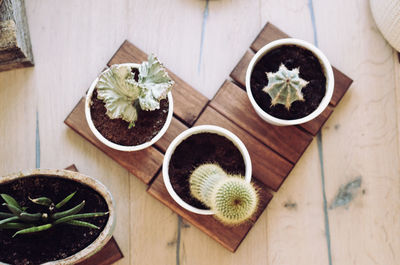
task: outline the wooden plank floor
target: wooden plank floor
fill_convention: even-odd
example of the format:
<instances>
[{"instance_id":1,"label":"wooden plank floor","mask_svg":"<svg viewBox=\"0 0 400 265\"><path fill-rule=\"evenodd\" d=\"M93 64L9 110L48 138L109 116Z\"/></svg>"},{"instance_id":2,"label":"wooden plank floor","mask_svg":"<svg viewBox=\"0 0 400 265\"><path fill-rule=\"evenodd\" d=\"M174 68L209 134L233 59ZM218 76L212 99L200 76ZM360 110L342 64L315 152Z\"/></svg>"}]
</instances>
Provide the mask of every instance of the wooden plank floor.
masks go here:
<instances>
[{"instance_id":1,"label":"wooden plank floor","mask_svg":"<svg viewBox=\"0 0 400 265\"><path fill-rule=\"evenodd\" d=\"M36 64L34 68L0 73L0 175L35 166L61 168L74 162L82 172L98 178L110 188L117 201L118 218L115 237L125 257L115 264L178 264L183 265L238 264L305 264L373 264L400 265L400 221L399 135L400 69L397 55L382 38L374 24L367 0L344 1L289 0L285 1L249 0L189 1L175 0L159 1L115 0L111 6L106 0L43 1L26 1L32 43ZM63 124L65 118L81 97L83 86L87 88L125 38L131 40L142 50L154 51L171 70L207 97L212 98L267 20L289 34L318 44L333 64L352 78L354 83L323 128L322 135L309 146L269 205L236 253L232 254L200 231L185 223L168 209L146 193L146 185Z\"/></svg>"}]
</instances>

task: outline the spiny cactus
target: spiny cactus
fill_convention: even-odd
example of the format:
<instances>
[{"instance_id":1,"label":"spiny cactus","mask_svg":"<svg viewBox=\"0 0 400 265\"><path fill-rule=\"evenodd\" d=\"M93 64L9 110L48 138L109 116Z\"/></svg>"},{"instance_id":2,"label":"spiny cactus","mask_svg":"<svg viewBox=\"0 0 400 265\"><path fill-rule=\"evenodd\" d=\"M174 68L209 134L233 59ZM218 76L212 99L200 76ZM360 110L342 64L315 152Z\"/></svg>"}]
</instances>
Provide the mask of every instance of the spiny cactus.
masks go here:
<instances>
[{"instance_id":1,"label":"spiny cactus","mask_svg":"<svg viewBox=\"0 0 400 265\"><path fill-rule=\"evenodd\" d=\"M258 200L258 196L256 191L252 184L245 181L243 177L239 175L229 175L219 166L215 164L204 164L195 169L191 175L189 180L190 184L191 195L202 202L215 212L215 216L222 222L229 225L236 225L242 223L247 220L253 215L257 208Z\"/></svg>"},{"instance_id":2,"label":"spiny cactus","mask_svg":"<svg viewBox=\"0 0 400 265\"><path fill-rule=\"evenodd\" d=\"M135 75L132 71L132 67L124 65L112 65L109 70L102 73L96 86L97 90L97 97L104 102L107 110L106 114L112 119L121 118L129 123L129 128L133 128L138 117L138 108L147 111L152 111L160 108L160 101L166 98L174 83L174 82L169 76L164 67L154 55L150 55L147 62L143 62L139 68L138 82L135 79Z\"/></svg>"},{"instance_id":3,"label":"spiny cactus","mask_svg":"<svg viewBox=\"0 0 400 265\"><path fill-rule=\"evenodd\" d=\"M57 204L53 203L51 199L46 197L41 197L33 199L29 198L33 203L43 206L43 211L36 213L27 213L27 207L21 207L15 199L9 195L5 194L0 194L5 203L1 204L7 207L10 213L4 212L0 212L0 230L5 229L10 229L17 230L13 236L14 237L21 234L28 234L47 230L55 226L63 224L64 225L80 226L95 229L99 229L99 227L87 222L82 221L77 219L81 219L104 216L108 214L108 212L87 213L78 214L84 207L86 201L83 201L74 207L67 210L61 211L59 210L66 204L67 204L76 193L76 191L65 198Z\"/></svg>"},{"instance_id":4,"label":"spiny cactus","mask_svg":"<svg viewBox=\"0 0 400 265\"><path fill-rule=\"evenodd\" d=\"M266 73L268 80L268 85L263 88L264 92L268 93L271 98L271 105L282 104L289 110L291 105L294 101L304 101L303 95L301 91L309 82L299 77L299 67L292 70L288 70L284 64L281 64L278 71L274 73L270 72Z\"/></svg>"}]
</instances>

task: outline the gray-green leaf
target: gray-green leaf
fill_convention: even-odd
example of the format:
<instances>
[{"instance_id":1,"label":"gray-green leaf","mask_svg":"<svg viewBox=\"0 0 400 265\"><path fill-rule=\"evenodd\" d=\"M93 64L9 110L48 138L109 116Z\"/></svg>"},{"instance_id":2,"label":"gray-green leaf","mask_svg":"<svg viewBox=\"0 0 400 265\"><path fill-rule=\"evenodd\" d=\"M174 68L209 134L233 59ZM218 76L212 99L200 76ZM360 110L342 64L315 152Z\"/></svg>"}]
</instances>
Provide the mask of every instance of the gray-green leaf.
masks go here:
<instances>
[{"instance_id":1,"label":"gray-green leaf","mask_svg":"<svg viewBox=\"0 0 400 265\"><path fill-rule=\"evenodd\" d=\"M151 110L160 109L160 101L166 98L168 93L171 89L174 83L163 66L159 61L154 55L150 55L147 62L142 63L139 69L139 76L138 85L141 89L139 97L139 102L142 110Z\"/></svg>"},{"instance_id":2,"label":"gray-green leaf","mask_svg":"<svg viewBox=\"0 0 400 265\"><path fill-rule=\"evenodd\" d=\"M112 119L122 118L125 121L134 123L137 119L137 111L133 103L139 96L139 87L132 82L127 82L127 80L134 80L134 74L131 72L132 68L124 65L113 65L106 71L102 73L96 86L98 95L97 97L103 101L107 110L106 114Z\"/></svg>"},{"instance_id":3,"label":"gray-green leaf","mask_svg":"<svg viewBox=\"0 0 400 265\"><path fill-rule=\"evenodd\" d=\"M21 210L22 210L21 206L18 203L14 198L9 195L5 194L0 194L0 195L6 203L15 207Z\"/></svg>"}]
</instances>

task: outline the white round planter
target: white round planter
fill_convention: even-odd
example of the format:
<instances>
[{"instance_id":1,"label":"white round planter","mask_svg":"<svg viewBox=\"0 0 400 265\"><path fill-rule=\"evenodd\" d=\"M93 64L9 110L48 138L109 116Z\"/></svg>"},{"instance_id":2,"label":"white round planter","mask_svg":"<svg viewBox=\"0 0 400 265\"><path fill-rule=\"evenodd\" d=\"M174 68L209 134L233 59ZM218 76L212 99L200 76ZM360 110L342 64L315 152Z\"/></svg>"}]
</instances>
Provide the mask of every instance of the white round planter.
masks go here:
<instances>
[{"instance_id":1,"label":"white round planter","mask_svg":"<svg viewBox=\"0 0 400 265\"><path fill-rule=\"evenodd\" d=\"M385 39L389 42L391 46L400 52L400 0L370 0L370 7L375 21L379 29L383 35Z\"/></svg>"},{"instance_id":2,"label":"white round planter","mask_svg":"<svg viewBox=\"0 0 400 265\"><path fill-rule=\"evenodd\" d=\"M295 125L305 123L315 118L323 112L328 105L332 97L334 88L334 79L332 67L324 54L315 46L305 41L292 38L287 38L285 39L280 39L269 43L259 50L252 59L248 66L246 74L246 88L248 97L257 114L264 120L269 123L280 126L284 126ZM311 113L303 118L290 120L286 120L275 117L266 112L258 105L253 96L250 85L251 76L255 66L265 54L274 49L286 45L295 45L306 49L310 51L318 58L326 77L326 92L319 106Z\"/></svg>"},{"instance_id":3,"label":"white round planter","mask_svg":"<svg viewBox=\"0 0 400 265\"><path fill-rule=\"evenodd\" d=\"M92 132L100 142L111 148L116 150L129 152L141 150L146 148L152 145L160 139L164 135L168 128L171 122L173 114L173 99L171 91L167 94L169 105L168 114L164 125L157 135L147 142L139 145L133 146L128 146L120 145L110 141L103 136L96 128L92 120L90 111L91 101L92 95L96 87L99 77L97 77L92 83L88 91L86 96L85 107L85 114L89 127ZM134 68L139 68L140 64L130 63L120 64L125 65ZM110 70L111 69L106 69L103 73ZM131 129L134 130L134 128Z\"/></svg>"},{"instance_id":4,"label":"white round planter","mask_svg":"<svg viewBox=\"0 0 400 265\"><path fill-rule=\"evenodd\" d=\"M114 199L108 189L99 181L93 178L77 172L65 170L43 169L34 169L32 170L26 170L13 174L1 177L0 180L0 184L4 184L21 178L26 178L34 176L55 177L72 180L81 184L88 186L98 192L103 197L107 204L109 215L108 221L102 232L100 234L89 246L71 256L64 259L44 263L43 265L66 265L75 264L84 260L95 254L97 252L111 239L115 226L116 220ZM4 264L0 260L0 264Z\"/></svg>"},{"instance_id":5,"label":"white round planter","mask_svg":"<svg viewBox=\"0 0 400 265\"><path fill-rule=\"evenodd\" d=\"M211 125L201 125L186 130L179 135L172 141L167 150L164 157L162 169L164 183L170 195L180 206L189 211L195 213L205 215L211 215L215 213L210 210L200 209L193 206L187 203L181 199L175 191L170 181L169 172L169 165L171 157L177 147L186 139L192 135L196 134L205 133L214 133L222 136L226 138L232 142L238 149L242 154L245 166L245 180L250 183L252 175L252 166L250 156L245 146L241 140L235 135L231 132L223 128L217 126Z\"/></svg>"}]
</instances>

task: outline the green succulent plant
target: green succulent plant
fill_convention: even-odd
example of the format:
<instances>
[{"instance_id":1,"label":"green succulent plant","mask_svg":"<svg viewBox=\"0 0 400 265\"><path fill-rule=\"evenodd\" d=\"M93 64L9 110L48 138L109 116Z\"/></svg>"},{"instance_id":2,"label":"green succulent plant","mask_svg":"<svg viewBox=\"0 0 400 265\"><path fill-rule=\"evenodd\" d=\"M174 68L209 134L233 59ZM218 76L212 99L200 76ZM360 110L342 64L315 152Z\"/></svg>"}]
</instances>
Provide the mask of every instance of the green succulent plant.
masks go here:
<instances>
[{"instance_id":1,"label":"green succulent plant","mask_svg":"<svg viewBox=\"0 0 400 265\"><path fill-rule=\"evenodd\" d=\"M242 175L228 175L219 165L213 164L203 164L195 169L192 173L189 179L191 193L194 198L196 198L213 210L217 219L228 225L237 225L242 223L249 219L254 214L257 209L258 201L258 197L256 189L252 184L245 181Z\"/></svg>"},{"instance_id":2,"label":"green succulent plant","mask_svg":"<svg viewBox=\"0 0 400 265\"><path fill-rule=\"evenodd\" d=\"M129 128L134 127L138 118L138 108L147 111L152 111L160 108L160 101L166 98L168 93L172 88L174 82L169 76L166 70L160 62L154 55L150 55L147 62L143 62L140 66L137 81L135 79L135 75L132 71L132 66L115 64L101 74L96 86L97 92L97 98L105 102L106 112L110 119L114 119L121 118L129 123Z\"/></svg>"},{"instance_id":3,"label":"green succulent plant","mask_svg":"<svg viewBox=\"0 0 400 265\"><path fill-rule=\"evenodd\" d=\"M299 68L295 68L289 71L284 64L281 64L278 71L274 73L272 72L268 72L266 73L268 80L268 85L263 88L264 92L268 93L271 98L271 105L282 104L289 110L293 102L298 101L305 101L301 90L306 86L309 82L299 77Z\"/></svg>"},{"instance_id":4,"label":"green succulent plant","mask_svg":"<svg viewBox=\"0 0 400 265\"><path fill-rule=\"evenodd\" d=\"M47 230L58 225L68 225L85 227L93 229L99 229L99 227L88 222L78 220L83 219L103 216L108 214L108 212L86 213L78 213L84 208L85 204L84 200L77 205L69 209L61 211L62 207L69 202L76 193L75 191L63 199L63 200L56 204L49 198L45 197L33 198L35 199L28 198L34 203L43 207L43 211L36 213L27 213L27 207L21 207L15 199L9 195L5 194L0 194L5 203L1 204L7 207L10 212L0 212L0 230L5 229L10 229L17 230L12 237L22 234L28 234Z\"/></svg>"}]
</instances>

